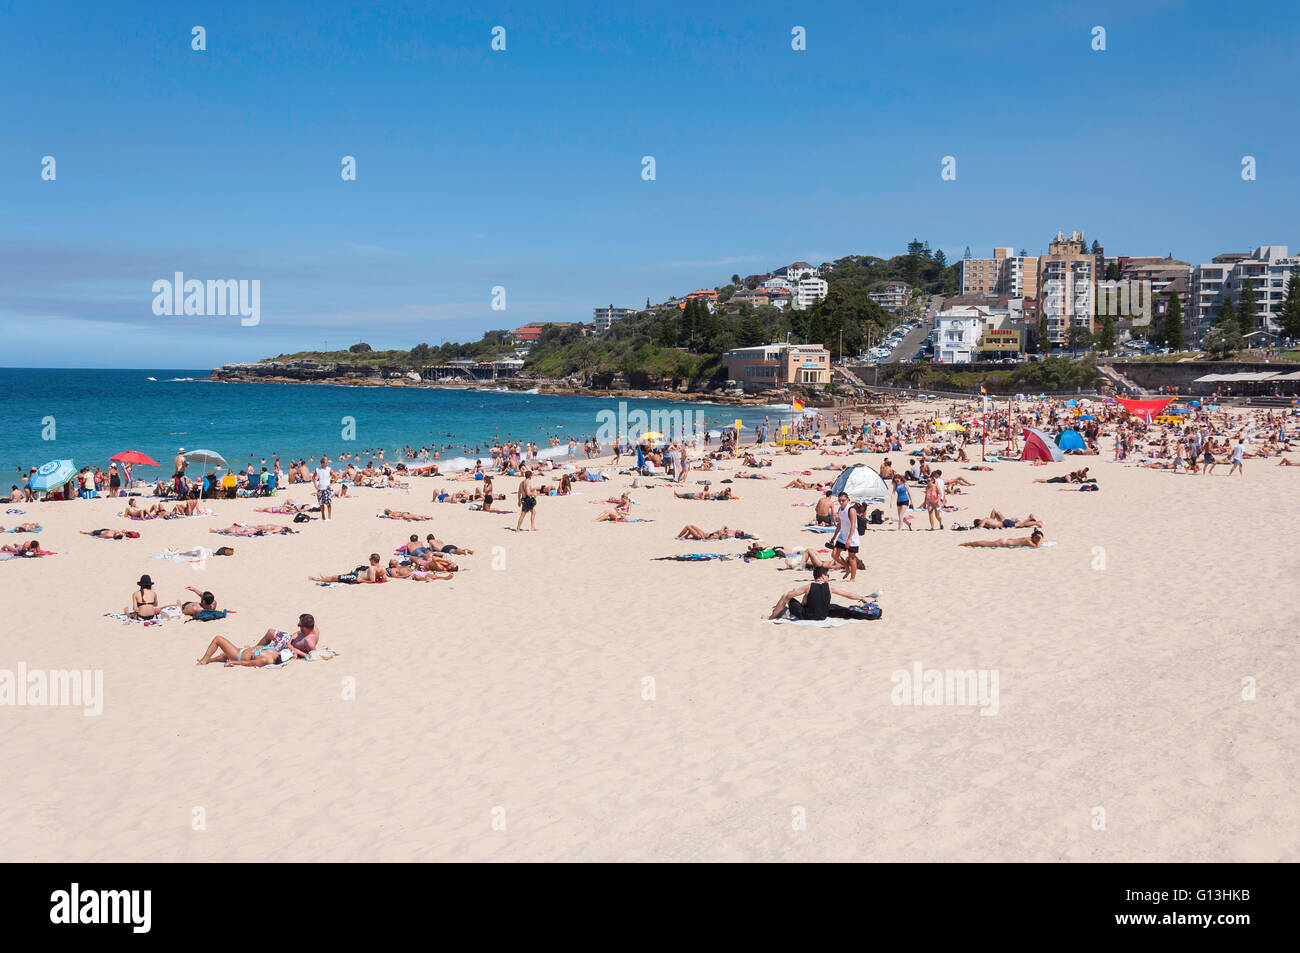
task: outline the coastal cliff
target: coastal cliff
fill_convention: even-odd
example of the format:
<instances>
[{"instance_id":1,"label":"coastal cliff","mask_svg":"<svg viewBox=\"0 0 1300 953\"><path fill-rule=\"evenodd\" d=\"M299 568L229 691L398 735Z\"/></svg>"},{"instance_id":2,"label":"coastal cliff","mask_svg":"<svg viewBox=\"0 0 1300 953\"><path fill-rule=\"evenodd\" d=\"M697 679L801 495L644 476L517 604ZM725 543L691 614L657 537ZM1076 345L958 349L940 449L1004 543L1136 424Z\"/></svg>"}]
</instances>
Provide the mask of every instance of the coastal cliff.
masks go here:
<instances>
[{"instance_id":1,"label":"coastal cliff","mask_svg":"<svg viewBox=\"0 0 1300 953\"><path fill-rule=\"evenodd\" d=\"M468 375L434 380L423 379L416 371L396 365L332 362L294 359L226 364L211 370L210 379L216 381L252 383L314 383L347 386L436 387L501 387L513 390L534 390L543 394L610 397L648 397L666 400L709 400L719 403L738 405L761 404L785 400L792 396L800 396L811 406L832 404L825 394L814 395L793 389L741 396L683 386L673 388L668 381L660 382L658 387L639 388L630 386L621 374L614 375L607 387L589 387L580 379L551 380L522 377L476 379Z\"/></svg>"}]
</instances>

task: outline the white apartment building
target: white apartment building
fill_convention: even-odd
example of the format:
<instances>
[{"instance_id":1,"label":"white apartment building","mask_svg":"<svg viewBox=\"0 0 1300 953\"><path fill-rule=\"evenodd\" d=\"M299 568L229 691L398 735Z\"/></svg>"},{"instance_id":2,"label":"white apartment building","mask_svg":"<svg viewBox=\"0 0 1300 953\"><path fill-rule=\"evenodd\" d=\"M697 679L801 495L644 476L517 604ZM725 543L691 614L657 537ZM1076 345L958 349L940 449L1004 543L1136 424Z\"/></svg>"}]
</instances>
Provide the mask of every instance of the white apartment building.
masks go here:
<instances>
[{"instance_id":1,"label":"white apartment building","mask_svg":"<svg viewBox=\"0 0 1300 953\"><path fill-rule=\"evenodd\" d=\"M807 309L826 297L828 292L828 283L823 279L815 277L805 277L800 279L793 292L793 298L792 307L800 310Z\"/></svg>"},{"instance_id":2,"label":"white apartment building","mask_svg":"<svg viewBox=\"0 0 1300 953\"><path fill-rule=\"evenodd\" d=\"M760 287L767 290L780 290L789 291L793 289L790 281L784 277L775 276L764 281Z\"/></svg>"},{"instance_id":3,"label":"white apartment building","mask_svg":"<svg viewBox=\"0 0 1300 953\"><path fill-rule=\"evenodd\" d=\"M805 277L818 277L820 273L819 269L804 261L798 261L774 271L774 276L784 278L793 283Z\"/></svg>"},{"instance_id":4,"label":"white apartment building","mask_svg":"<svg viewBox=\"0 0 1300 953\"><path fill-rule=\"evenodd\" d=\"M612 304L606 308L598 307L594 309L595 329L598 334L608 331L613 322L635 315L638 311L633 308L616 308Z\"/></svg>"},{"instance_id":5,"label":"white apartment building","mask_svg":"<svg viewBox=\"0 0 1300 953\"><path fill-rule=\"evenodd\" d=\"M970 363L973 359L984 329L984 321L975 308L962 308L943 312L936 316L932 339L934 346L934 362L947 364L960 363Z\"/></svg>"},{"instance_id":6,"label":"white apartment building","mask_svg":"<svg viewBox=\"0 0 1300 953\"><path fill-rule=\"evenodd\" d=\"M1248 282L1254 287L1257 309L1248 326L1237 313L1244 330L1279 330L1279 314L1292 274L1300 268L1300 257L1289 255L1287 245L1258 246L1252 252L1218 255L1213 262L1196 266L1192 271L1184 311L1192 340L1197 342L1218 319L1219 311L1225 296L1233 302L1234 308L1239 307L1242 290Z\"/></svg>"}]
</instances>

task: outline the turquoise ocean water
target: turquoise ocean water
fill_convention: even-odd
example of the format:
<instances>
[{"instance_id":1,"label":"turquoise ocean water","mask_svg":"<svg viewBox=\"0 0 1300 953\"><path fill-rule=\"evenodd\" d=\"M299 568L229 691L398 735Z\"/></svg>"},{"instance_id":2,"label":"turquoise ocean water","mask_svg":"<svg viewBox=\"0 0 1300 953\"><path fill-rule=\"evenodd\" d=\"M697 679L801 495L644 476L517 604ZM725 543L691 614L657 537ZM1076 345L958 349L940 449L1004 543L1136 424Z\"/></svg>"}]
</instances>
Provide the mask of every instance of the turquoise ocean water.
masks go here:
<instances>
[{"instance_id":1,"label":"turquoise ocean water","mask_svg":"<svg viewBox=\"0 0 1300 953\"><path fill-rule=\"evenodd\" d=\"M385 461L394 462L397 448L454 445L441 458L472 456L476 445L486 451L494 439L532 440L545 451L548 436L583 438L597 433L600 411L618 412L618 399L422 388L363 387L309 384L222 383L207 380L209 369L108 370L0 368L0 479L54 458L70 458L78 465L106 465L109 457L123 450L139 450L164 466L136 471L141 478L169 472L177 448L216 450L237 468L279 455L282 460L385 449ZM753 407L627 399L626 410L698 411L710 429L742 419L748 431L767 417L777 427L789 415L785 406ZM355 440L342 439L347 417L355 420Z\"/></svg>"}]
</instances>

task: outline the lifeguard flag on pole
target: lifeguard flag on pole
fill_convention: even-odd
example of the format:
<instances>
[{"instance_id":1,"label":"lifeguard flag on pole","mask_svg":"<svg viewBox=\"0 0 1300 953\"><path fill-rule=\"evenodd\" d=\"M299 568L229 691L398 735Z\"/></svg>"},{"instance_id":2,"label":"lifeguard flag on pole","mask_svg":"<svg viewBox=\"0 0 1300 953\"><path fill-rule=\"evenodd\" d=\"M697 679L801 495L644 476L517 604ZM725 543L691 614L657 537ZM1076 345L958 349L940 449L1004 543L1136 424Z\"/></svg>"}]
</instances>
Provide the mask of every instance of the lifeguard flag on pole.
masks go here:
<instances>
[{"instance_id":1,"label":"lifeguard flag on pole","mask_svg":"<svg viewBox=\"0 0 1300 953\"><path fill-rule=\"evenodd\" d=\"M980 389L980 393L983 395L986 394L986 390L984 385L981 385Z\"/></svg>"},{"instance_id":2,"label":"lifeguard flag on pole","mask_svg":"<svg viewBox=\"0 0 1300 953\"><path fill-rule=\"evenodd\" d=\"M804 410L805 405L801 400L795 399L792 402L792 410L796 412L800 412Z\"/></svg>"}]
</instances>

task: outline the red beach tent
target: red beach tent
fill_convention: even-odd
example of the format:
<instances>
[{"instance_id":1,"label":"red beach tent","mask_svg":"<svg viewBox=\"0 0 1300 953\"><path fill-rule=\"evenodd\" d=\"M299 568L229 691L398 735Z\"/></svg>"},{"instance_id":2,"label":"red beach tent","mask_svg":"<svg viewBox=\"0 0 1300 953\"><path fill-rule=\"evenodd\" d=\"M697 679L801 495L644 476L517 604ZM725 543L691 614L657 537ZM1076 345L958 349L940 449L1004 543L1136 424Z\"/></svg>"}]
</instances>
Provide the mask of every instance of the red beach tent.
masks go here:
<instances>
[{"instance_id":1,"label":"red beach tent","mask_svg":"<svg viewBox=\"0 0 1300 953\"><path fill-rule=\"evenodd\" d=\"M1159 415L1174 398L1168 398L1144 400L1138 400L1122 398L1118 398L1119 402L1132 414L1150 422L1155 417Z\"/></svg>"},{"instance_id":2,"label":"red beach tent","mask_svg":"<svg viewBox=\"0 0 1300 953\"><path fill-rule=\"evenodd\" d=\"M1020 459L1026 461L1062 462L1065 457L1052 438L1038 429L1025 427L1023 431L1025 442Z\"/></svg>"}]
</instances>

